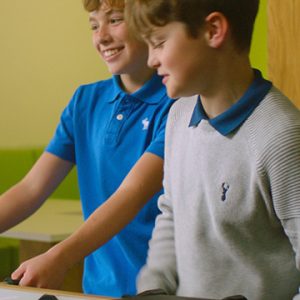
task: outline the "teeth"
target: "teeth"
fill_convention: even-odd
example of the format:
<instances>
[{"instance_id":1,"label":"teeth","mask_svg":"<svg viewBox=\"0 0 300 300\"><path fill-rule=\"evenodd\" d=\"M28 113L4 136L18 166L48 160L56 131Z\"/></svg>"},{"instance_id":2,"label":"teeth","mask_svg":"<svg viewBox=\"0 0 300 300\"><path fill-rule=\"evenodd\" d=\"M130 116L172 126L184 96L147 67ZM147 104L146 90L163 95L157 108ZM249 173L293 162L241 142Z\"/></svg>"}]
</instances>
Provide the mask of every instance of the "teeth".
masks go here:
<instances>
[{"instance_id":1,"label":"teeth","mask_svg":"<svg viewBox=\"0 0 300 300\"><path fill-rule=\"evenodd\" d=\"M109 57L113 55L114 55L120 51L117 49L111 49L113 50L109 50L103 51L103 53L104 57L108 58Z\"/></svg>"}]
</instances>

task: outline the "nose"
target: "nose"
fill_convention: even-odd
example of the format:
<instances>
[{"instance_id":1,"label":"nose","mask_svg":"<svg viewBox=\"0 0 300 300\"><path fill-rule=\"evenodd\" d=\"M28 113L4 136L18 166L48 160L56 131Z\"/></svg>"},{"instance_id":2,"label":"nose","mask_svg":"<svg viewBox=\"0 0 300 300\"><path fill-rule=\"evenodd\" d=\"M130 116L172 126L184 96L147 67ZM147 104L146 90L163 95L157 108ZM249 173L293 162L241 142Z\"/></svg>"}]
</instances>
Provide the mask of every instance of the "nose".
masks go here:
<instances>
[{"instance_id":1,"label":"nose","mask_svg":"<svg viewBox=\"0 0 300 300\"><path fill-rule=\"evenodd\" d=\"M95 33L95 38L97 43L101 44L105 44L109 42L111 39L111 35L110 35L108 27L103 24L97 29L97 31Z\"/></svg>"},{"instance_id":2,"label":"nose","mask_svg":"<svg viewBox=\"0 0 300 300\"><path fill-rule=\"evenodd\" d=\"M158 68L160 64L157 56L154 49L153 50L151 46L149 46L148 57L147 63L149 67L157 69Z\"/></svg>"}]
</instances>

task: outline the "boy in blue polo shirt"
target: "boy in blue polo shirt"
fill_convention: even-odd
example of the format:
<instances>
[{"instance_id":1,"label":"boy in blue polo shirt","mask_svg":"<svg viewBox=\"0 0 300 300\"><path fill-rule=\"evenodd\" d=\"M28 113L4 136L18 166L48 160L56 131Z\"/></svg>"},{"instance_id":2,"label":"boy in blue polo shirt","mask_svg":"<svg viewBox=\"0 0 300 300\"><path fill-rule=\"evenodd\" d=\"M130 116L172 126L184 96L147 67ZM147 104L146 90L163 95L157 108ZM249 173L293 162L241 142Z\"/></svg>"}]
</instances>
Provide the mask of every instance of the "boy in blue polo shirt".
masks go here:
<instances>
[{"instance_id":1,"label":"boy in blue polo shirt","mask_svg":"<svg viewBox=\"0 0 300 300\"><path fill-rule=\"evenodd\" d=\"M251 68L249 54L253 26L260 0L127 0L129 19L149 44L149 65L156 68L167 88L170 97L185 97L176 102L169 113L166 131L164 194L159 200L159 206L162 212L158 217L151 241L147 263L139 275L138 286L139 291L159 289L166 293L186 296L219 299L229 295L241 294L252 300L270 300L299 299L298 290L300 280L300 113L286 97L268 81L263 79L260 72Z\"/></svg>"},{"instance_id":2,"label":"boy in blue polo shirt","mask_svg":"<svg viewBox=\"0 0 300 300\"><path fill-rule=\"evenodd\" d=\"M89 14L94 46L114 76L109 79L79 87L68 105L62 114L56 133L39 160L23 180L0 197L0 227L2 232L30 215L44 202L76 163L85 224L70 237L43 254L25 262L12 274L12 279L20 279L20 285L26 285L51 288L58 288L69 268L85 257L83 284L84 292L110 296L120 296L124 294L134 294L136 274L145 262L148 244L158 210L156 200L162 189L163 157L164 149L164 129L167 115L172 102L167 96L160 77L151 69L147 67L147 45L130 36L123 18L124 0L115 1L86 0L83 5Z\"/></svg>"}]
</instances>

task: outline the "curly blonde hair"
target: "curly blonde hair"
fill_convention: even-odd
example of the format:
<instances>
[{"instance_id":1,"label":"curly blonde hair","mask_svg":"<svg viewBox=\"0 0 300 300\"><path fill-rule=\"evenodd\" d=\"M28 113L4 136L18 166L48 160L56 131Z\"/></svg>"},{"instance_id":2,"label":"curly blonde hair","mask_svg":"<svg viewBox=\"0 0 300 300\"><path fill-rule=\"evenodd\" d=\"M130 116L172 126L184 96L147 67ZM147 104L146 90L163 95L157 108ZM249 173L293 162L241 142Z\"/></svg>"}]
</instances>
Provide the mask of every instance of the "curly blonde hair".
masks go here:
<instances>
[{"instance_id":1,"label":"curly blonde hair","mask_svg":"<svg viewBox=\"0 0 300 300\"><path fill-rule=\"evenodd\" d=\"M101 5L105 4L110 7L114 7L124 9L125 5L125 0L82 0L84 8L86 11L91 12L97 10L101 7Z\"/></svg>"}]
</instances>

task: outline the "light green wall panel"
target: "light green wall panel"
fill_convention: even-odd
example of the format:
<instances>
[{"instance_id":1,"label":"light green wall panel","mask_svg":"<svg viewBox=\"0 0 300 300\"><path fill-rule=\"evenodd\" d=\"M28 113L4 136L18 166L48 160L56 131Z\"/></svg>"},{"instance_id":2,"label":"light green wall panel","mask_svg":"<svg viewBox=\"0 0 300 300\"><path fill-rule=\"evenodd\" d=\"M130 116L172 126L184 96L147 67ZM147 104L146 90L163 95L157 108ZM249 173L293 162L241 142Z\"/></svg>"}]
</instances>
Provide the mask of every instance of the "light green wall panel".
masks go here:
<instances>
[{"instance_id":1,"label":"light green wall panel","mask_svg":"<svg viewBox=\"0 0 300 300\"><path fill-rule=\"evenodd\" d=\"M268 72L267 67L268 56L267 49L267 0L261 0L260 3L259 13L258 14L255 25L250 56L253 67L260 69L265 76L267 77Z\"/></svg>"}]
</instances>

